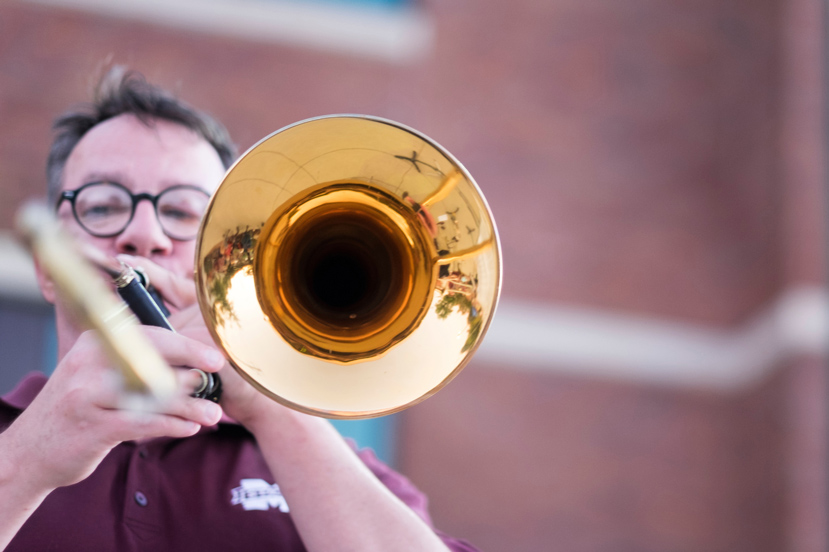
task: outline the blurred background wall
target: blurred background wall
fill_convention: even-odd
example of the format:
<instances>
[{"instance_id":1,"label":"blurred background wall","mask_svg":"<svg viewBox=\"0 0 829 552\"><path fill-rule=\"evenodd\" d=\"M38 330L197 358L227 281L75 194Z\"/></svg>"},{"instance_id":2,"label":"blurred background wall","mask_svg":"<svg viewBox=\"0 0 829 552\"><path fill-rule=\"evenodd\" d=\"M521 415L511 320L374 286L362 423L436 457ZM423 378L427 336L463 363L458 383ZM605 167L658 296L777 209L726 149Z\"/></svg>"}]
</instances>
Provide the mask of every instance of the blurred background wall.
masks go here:
<instances>
[{"instance_id":1,"label":"blurred background wall","mask_svg":"<svg viewBox=\"0 0 829 552\"><path fill-rule=\"evenodd\" d=\"M398 120L435 138L465 164L486 194L501 232L504 263L503 301L486 341L469 367L440 394L397 416L394 444L397 467L429 494L436 526L494 552L563 550L580 552L819 551L827 549L826 266L824 9L820 0L449 0L349 2L189 1L4 0L0 5L0 261L0 391L7 391L23 371L48 368L54 357L48 309L38 297L28 264L9 236L16 207L26 197L42 196L51 121L61 110L84 99L105 62L125 63L225 121L242 151L270 132L304 118L336 112L366 113Z\"/></svg>"}]
</instances>

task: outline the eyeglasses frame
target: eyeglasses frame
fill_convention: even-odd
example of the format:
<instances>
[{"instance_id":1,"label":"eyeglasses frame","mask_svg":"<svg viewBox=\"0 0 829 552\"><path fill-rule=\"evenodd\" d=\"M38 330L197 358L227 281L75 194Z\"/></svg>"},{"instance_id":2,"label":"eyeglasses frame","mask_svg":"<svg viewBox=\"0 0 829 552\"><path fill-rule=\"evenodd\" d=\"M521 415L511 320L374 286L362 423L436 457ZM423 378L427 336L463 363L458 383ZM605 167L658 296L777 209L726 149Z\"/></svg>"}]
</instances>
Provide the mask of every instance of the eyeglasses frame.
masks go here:
<instances>
[{"instance_id":1,"label":"eyeglasses frame","mask_svg":"<svg viewBox=\"0 0 829 552\"><path fill-rule=\"evenodd\" d=\"M100 238L109 238L118 236L128 227L134 217L138 203L143 200L151 201L160 228L167 237L177 241L189 241L196 238L197 234L191 237L185 238L170 235L162 223L158 211L158 201L160 197L171 190L190 189L201 192L209 198L210 194L198 186L187 184L179 184L169 187L157 194L152 194L144 192L136 194L123 185L116 182L104 180L100 181L89 182L73 190L66 190L62 191L55 207L57 212L64 200L70 202L72 213L79 226L92 236ZM103 184L107 184L124 190L131 199L131 210L129 218L121 229L113 233L99 234L88 229L81 221L76 210L75 201L78 195L86 188Z\"/></svg>"}]
</instances>

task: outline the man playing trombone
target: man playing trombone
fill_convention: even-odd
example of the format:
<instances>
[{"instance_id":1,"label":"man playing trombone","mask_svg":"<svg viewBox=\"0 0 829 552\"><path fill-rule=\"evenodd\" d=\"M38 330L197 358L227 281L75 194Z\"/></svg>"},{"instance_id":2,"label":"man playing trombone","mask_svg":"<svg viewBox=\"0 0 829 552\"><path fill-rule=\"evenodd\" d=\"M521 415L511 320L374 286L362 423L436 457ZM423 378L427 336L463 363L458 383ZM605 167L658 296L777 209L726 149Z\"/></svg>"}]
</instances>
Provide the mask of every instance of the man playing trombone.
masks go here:
<instances>
[{"instance_id":1,"label":"man playing trombone","mask_svg":"<svg viewBox=\"0 0 829 552\"><path fill-rule=\"evenodd\" d=\"M425 509L425 498L402 477L377 461L370 452L356 453L326 420L293 411L259 393L237 375L214 346L198 310L192 278L196 231L207 201L235 156L223 127L132 73L115 69L103 79L91 106L61 116L48 162L49 198L66 233L79 241L143 267L171 310L176 333L148 326L141 329L169 365L221 373L224 387L220 405L190 396L199 375L186 369L176 369L180 392L159 411L138 413L121 409L119 391L111 376L113 369L93 333L78 328L49 279L39 269L38 277L44 296L55 305L59 361L52 376L31 375L0 403L0 546L8 550L277 550L358 551L473 550L468 544L433 530Z\"/></svg>"}]
</instances>

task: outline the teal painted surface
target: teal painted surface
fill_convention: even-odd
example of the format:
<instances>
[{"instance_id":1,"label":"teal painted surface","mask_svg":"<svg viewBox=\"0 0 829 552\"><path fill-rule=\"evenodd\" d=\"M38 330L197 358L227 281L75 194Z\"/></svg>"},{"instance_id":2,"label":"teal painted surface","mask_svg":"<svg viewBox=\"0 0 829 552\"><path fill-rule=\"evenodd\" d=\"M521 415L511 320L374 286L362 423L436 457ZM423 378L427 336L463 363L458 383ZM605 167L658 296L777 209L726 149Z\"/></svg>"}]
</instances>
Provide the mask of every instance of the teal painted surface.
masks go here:
<instances>
[{"instance_id":1,"label":"teal painted surface","mask_svg":"<svg viewBox=\"0 0 829 552\"><path fill-rule=\"evenodd\" d=\"M50 314L48 321L44 323L44 328L41 370L47 375L51 375L55 368L57 363L58 351L56 328L54 314Z\"/></svg>"},{"instance_id":2,"label":"teal painted surface","mask_svg":"<svg viewBox=\"0 0 829 552\"><path fill-rule=\"evenodd\" d=\"M396 415L382 417L363 420L332 420L333 424L342 435L354 439L360 448L371 448L380 459L390 466L394 466L396 445L395 440Z\"/></svg>"}]
</instances>

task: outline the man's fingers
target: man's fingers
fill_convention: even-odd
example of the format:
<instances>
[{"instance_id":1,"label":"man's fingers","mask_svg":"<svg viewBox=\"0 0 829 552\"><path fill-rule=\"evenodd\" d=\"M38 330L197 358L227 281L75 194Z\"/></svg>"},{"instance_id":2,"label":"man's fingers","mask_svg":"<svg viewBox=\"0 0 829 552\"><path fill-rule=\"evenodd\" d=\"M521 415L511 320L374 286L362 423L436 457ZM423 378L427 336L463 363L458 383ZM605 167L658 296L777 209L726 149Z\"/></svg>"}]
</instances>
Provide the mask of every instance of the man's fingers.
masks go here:
<instances>
[{"instance_id":1,"label":"man's fingers","mask_svg":"<svg viewBox=\"0 0 829 552\"><path fill-rule=\"evenodd\" d=\"M197 369L176 369L176 378L178 382L178 386L181 396L187 396L192 394L203 386L203 382L205 378L205 372Z\"/></svg>"},{"instance_id":2,"label":"man's fingers","mask_svg":"<svg viewBox=\"0 0 829 552\"><path fill-rule=\"evenodd\" d=\"M198 422L191 420L162 413L130 411L112 411L113 423L108 426L111 433L110 438L114 441L140 440L164 436L178 438L188 437L197 433L201 426Z\"/></svg>"},{"instance_id":3,"label":"man's fingers","mask_svg":"<svg viewBox=\"0 0 829 552\"><path fill-rule=\"evenodd\" d=\"M156 347L158 351L171 366L175 366L199 369L208 372L217 372L223 367L226 361L224 356L213 346L207 345L189 337L163 329L147 326L141 328Z\"/></svg>"},{"instance_id":4,"label":"man's fingers","mask_svg":"<svg viewBox=\"0 0 829 552\"><path fill-rule=\"evenodd\" d=\"M108 437L114 441L137 440L162 436L185 437L193 434L202 426L210 426L218 423L222 415L222 408L213 402L184 395L176 397L162 404L156 404L147 409L106 409L105 416L111 417L111 422L104 425L110 429Z\"/></svg>"},{"instance_id":5,"label":"man's fingers","mask_svg":"<svg viewBox=\"0 0 829 552\"><path fill-rule=\"evenodd\" d=\"M162 296L167 303L176 310L180 310L196 302L196 292L194 283L191 279L178 276L150 260L143 257L138 257L118 254L118 259L131 266L143 270L149 278L151 284Z\"/></svg>"},{"instance_id":6,"label":"man's fingers","mask_svg":"<svg viewBox=\"0 0 829 552\"><path fill-rule=\"evenodd\" d=\"M200 425L209 426L218 423L222 415L222 410L219 405L211 401L186 396L178 398L167 403L160 410L154 413L190 421Z\"/></svg>"},{"instance_id":7,"label":"man's fingers","mask_svg":"<svg viewBox=\"0 0 829 552\"><path fill-rule=\"evenodd\" d=\"M182 331L191 326L196 326L205 327L204 319L198 304L194 304L192 305L172 314L169 319L170 322L177 331Z\"/></svg>"}]
</instances>

